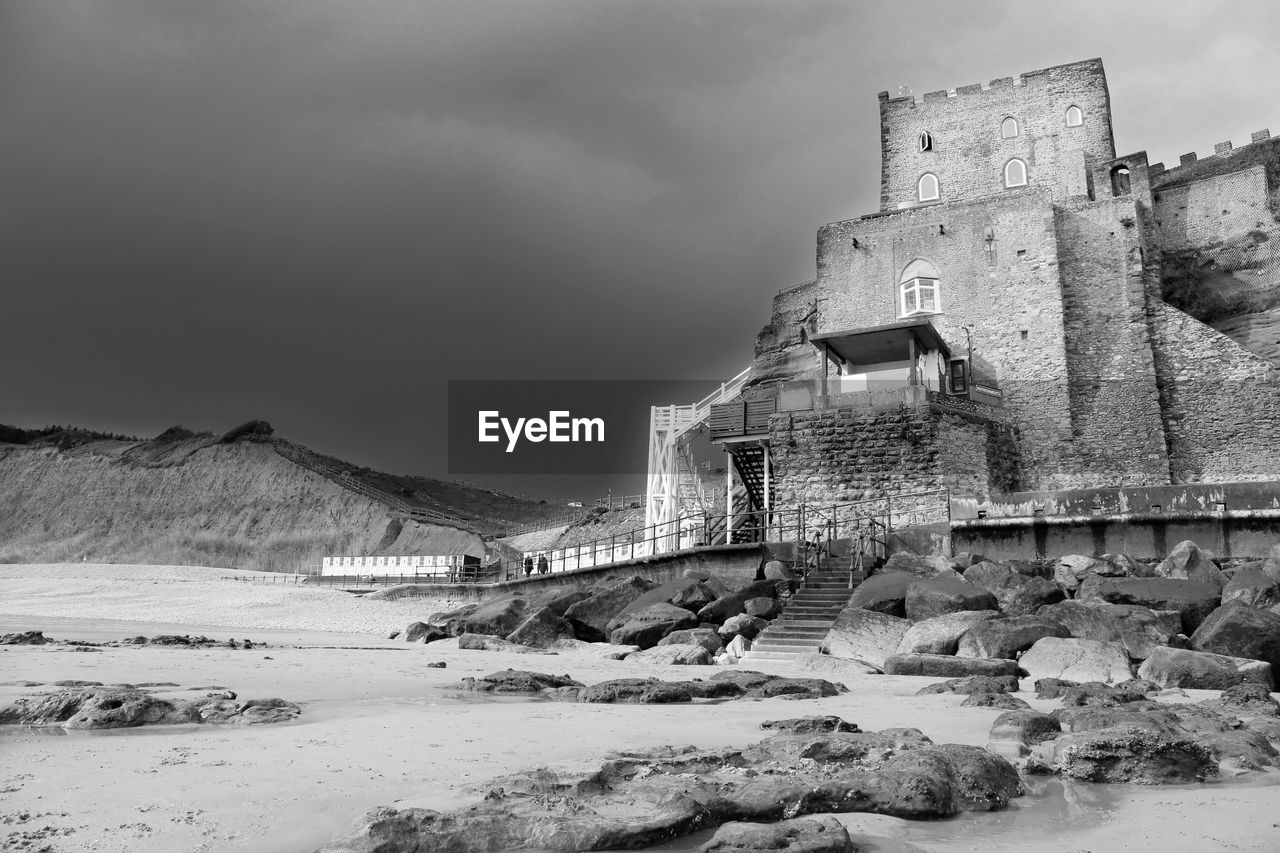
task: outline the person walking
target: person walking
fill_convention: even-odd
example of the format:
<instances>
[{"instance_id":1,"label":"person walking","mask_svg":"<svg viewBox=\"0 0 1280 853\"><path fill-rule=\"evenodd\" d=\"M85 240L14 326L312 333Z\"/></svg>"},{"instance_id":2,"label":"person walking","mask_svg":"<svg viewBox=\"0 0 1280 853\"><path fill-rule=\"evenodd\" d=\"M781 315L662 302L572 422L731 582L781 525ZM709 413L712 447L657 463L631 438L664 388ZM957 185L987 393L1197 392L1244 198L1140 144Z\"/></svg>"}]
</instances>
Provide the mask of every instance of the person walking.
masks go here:
<instances>
[{"instance_id":1,"label":"person walking","mask_svg":"<svg viewBox=\"0 0 1280 853\"><path fill-rule=\"evenodd\" d=\"M528 577L532 574L534 567L533 556L526 556L524 559L524 568L525 576Z\"/></svg>"},{"instance_id":2,"label":"person walking","mask_svg":"<svg viewBox=\"0 0 1280 853\"><path fill-rule=\"evenodd\" d=\"M540 554L538 558L538 574L547 574L550 570L549 562L544 554Z\"/></svg>"}]
</instances>

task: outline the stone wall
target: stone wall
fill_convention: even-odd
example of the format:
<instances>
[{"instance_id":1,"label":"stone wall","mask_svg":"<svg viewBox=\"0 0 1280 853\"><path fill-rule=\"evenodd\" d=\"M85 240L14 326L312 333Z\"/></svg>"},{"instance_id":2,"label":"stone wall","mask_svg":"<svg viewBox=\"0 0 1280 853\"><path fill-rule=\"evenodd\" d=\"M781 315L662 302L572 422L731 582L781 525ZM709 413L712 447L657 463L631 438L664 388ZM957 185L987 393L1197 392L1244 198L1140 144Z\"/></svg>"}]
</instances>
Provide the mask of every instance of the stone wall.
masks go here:
<instances>
[{"instance_id":1,"label":"stone wall","mask_svg":"<svg viewBox=\"0 0 1280 853\"><path fill-rule=\"evenodd\" d=\"M1280 231L1273 217L1265 167L1261 165L1254 165L1243 170L1209 177L1163 188L1153 194L1153 209L1161 245L1168 252L1219 245L1236 240L1255 229L1271 232Z\"/></svg>"},{"instance_id":2,"label":"stone wall","mask_svg":"<svg viewBox=\"0 0 1280 853\"><path fill-rule=\"evenodd\" d=\"M993 462L997 458L1009 459L1017 456L1011 431L980 419L943 411L927 404L877 412L834 409L774 415L769 424L776 506L784 509L805 503L829 504L880 498L889 495L947 487L960 492L982 496L1016 485L1010 481L992 482L992 470L1008 476L1007 467Z\"/></svg>"},{"instance_id":3,"label":"stone wall","mask_svg":"<svg viewBox=\"0 0 1280 853\"><path fill-rule=\"evenodd\" d=\"M933 172L939 179L941 201L964 201L1010 192L1004 188L1004 166L1014 156L1026 162L1029 183L1058 198L1087 194L1086 160L1109 160L1114 157L1109 96L1101 60L1094 59L1001 79L913 97L890 98L887 92L880 94L882 162L882 212L918 204L917 183L921 175ZM1018 119L1020 132L1016 138L1002 139L1001 124L1006 116ZM1074 104L1083 110L1083 125L1066 127L1066 110ZM933 137L933 151L919 151L919 136L926 130Z\"/></svg>"},{"instance_id":4,"label":"stone wall","mask_svg":"<svg viewBox=\"0 0 1280 853\"><path fill-rule=\"evenodd\" d=\"M1280 371L1268 361L1248 351L1224 335L1168 305L1153 299L1148 310L1169 453L1170 474L1174 483L1247 481L1280 478Z\"/></svg>"},{"instance_id":5,"label":"stone wall","mask_svg":"<svg viewBox=\"0 0 1280 853\"><path fill-rule=\"evenodd\" d=\"M1131 196L1093 202L1078 200L1054 207L1062 290L1073 451L1063 459L1063 468L1056 480L1060 487L1105 484L1160 484L1169 482L1169 469L1150 336L1145 314L1147 268L1144 262L1142 217Z\"/></svg>"}]
</instances>

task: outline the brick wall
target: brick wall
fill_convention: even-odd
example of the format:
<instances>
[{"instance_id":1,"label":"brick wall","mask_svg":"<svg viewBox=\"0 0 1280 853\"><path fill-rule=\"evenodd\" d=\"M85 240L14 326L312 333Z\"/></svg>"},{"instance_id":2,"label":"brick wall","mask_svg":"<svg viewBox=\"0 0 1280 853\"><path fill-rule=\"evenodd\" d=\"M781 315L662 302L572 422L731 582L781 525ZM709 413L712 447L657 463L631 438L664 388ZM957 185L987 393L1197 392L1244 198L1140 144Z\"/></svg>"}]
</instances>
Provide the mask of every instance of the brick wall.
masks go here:
<instances>
[{"instance_id":1,"label":"brick wall","mask_svg":"<svg viewBox=\"0 0 1280 853\"><path fill-rule=\"evenodd\" d=\"M1143 248L1143 219L1131 196L1092 202L1077 200L1054 207L1062 290L1073 447L1057 482L1082 487L1103 483L1130 484L1157 484L1169 482L1169 471L1152 350L1145 309L1148 273Z\"/></svg>"},{"instance_id":2,"label":"brick wall","mask_svg":"<svg viewBox=\"0 0 1280 853\"><path fill-rule=\"evenodd\" d=\"M1148 311L1168 443L1171 475L1174 483L1251 481L1280 477L1280 370L1194 318L1154 299Z\"/></svg>"},{"instance_id":3,"label":"brick wall","mask_svg":"<svg viewBox=\"0 0 1280 853\"><path fill-rule=\"evenodd\" d=\"M942 201L964 201L1004 192L1003 168L1011 158L1018 157L1027 164L1029 182L1057 198L1087 194L1086 160L1109 160L1115 156L1108 91L1101 60L1095 59L1002 79L914 97L889 98L887 93L880 94L882 161L882 211L918 204L917 181L926 171L938 175ZM1001 122L1007 115L1019 120L1020 134L1011 140L1001 138ZM1077 127L1066 127L1066 110L1075 104L1083 110L1084 123ZM923 130L933 135L933 152L920 152L918 142Z\"/></svg>"}]
</instances>

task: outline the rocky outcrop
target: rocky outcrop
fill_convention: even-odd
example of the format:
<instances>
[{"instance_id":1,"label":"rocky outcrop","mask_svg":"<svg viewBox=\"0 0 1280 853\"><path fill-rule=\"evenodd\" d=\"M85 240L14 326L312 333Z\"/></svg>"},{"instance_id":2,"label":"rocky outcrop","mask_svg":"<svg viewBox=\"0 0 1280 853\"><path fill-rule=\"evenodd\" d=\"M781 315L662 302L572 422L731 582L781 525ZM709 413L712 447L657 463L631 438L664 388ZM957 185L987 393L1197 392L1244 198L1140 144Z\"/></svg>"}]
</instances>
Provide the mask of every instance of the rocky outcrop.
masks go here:
<instances>
[{"instance_id":1,"label":"rocky outcrop","mask_svg":"<svg viewBox=\"0 0 1280 853\"><path fill-rule=\"evenodd\" d=\"M748 640L754 640L768 625L767 620L744 613L740 613L727 619L717 631L727 642L740 635Z\"/></svg>"},{"instance_id":2,"label":"rocky outcrop","mask_svg":"<svg viewBox=\"0 0 1280 853\"><path fill-rule=\"evenodd\" d=\"M1219 604L1221 592L1218 587L1187 580L1159 578L1122 578L1103 580L1091 589L1082 588L1077 596L1080 601L1142 606L1156 611L1178 611L1181 617L1183 633L1190 634Z\"/></svg>"},{"instance_id":3,"label":"rocky outcrop","mask_svg":"<svg viewBox=\"0 0 1280 853\"><path fill-rule=\"evenodd\" d=\"M746 602L755 598L777 596L776 584L769 580L761 580L752 583L741 589L727 594L701 608L697 613L698 622L720 624L731 617L744 612Z\"/></svg>"},{"instance_id":4,"label":"rocky outcrop","mask_svg":"<svg viewBox=\"0 0 1280 853\"><path fill-rule=\"evenodd\" d=\"M39 726L60 726L67 729L82 730L110 729L185 723L223 723L243 725L280 722L296 718L301 712L299 705L279 699L235 701L235 693L223 692L193 701L163 699L137 688L93 688L61 691L32 698L23 698L0 710L0 723Z\"/></svg>"},{"instance_id":5,"label":"rocky outcrop","mask_svg":"<svg viewBox=\"0 0 1280 853\"><path fill-rule=\"evenodd\" d=\"M627 656L626 660L631 663L639 663L663 665L710 665L713 661L713 657L704 646L697 644L669 644L655 646L635 652Z\"/></svg>"},{"instance_id":6,"label":"rocky outcrop","mask_svg":"<svg viewBox=\"0 0 1280 853\"><path fill-rule=\"evenodd\" d=\"M929 578L940 574L954 577L956 573L947 558L939 556L921 556L908 551L900 551L890 556L880 570L882 572L900 572L914 575L918 578Z\"/></svg>"},{"instance_id":7,"label":"rocky outcrop","mask_svg":"<svg viewBox=\"0 0 1280 853\"><path fill-rule=\"evenodd\" d=\"M1066 596L1066 589L1053 581L1037 576L1030 576L1018 571L1014 565L985 562L965 570L964 580L993 594L996 598L1000 610L1008 616L1019 616L1032 614L1041 606L1064 600Z\"/></svg>"},{"instance_id":8,"label":"rocky outcrop","mask_svg":"<svg viewBox=\"0 0 1280 853\"><path fill-rule=\"evenodd\" d=\"M906 616L914 622L950 613L965 611L999 610L997 600L991 593L973 585L958 577L947 577L943 576L916 581L907 588L904 603Z\"/></svg>"},{"instance_id":9,"label":"rocky outcrop","mask_svg":"<svg viewBox=\"0 0 1280 853\"><path fill-rule=\"evenodd\" d=\"M943 693L952 693L969 695L1017 692L1019 685L1017 677L1012 675L996 676L978 675L952 679L925 687L917 691L917 695L929 695Z\"/></svg>"},{"instance_id":10,"label":"rocky outcrop","mask_svg":"<svg viewBox=\"0 0 1280 853\"><path fill-rule=\"evenodd\" d=\"M1053 742L1053 764L1055 771L1068 778L1092 782L1155 784L1202 782L1218 773L1217 763L1209 750L1188 736L1158 732L1136 726L1118 726L1111 728L1064 735Z\"/></svg>"},{"instance_id":11,"label":"rocky outcrop","mask_svg":"<svg viewBox=\"0 0 1280 853\"><path fill-rule=\"evenodd\" d=\"M1179 543L1171 550L1166 558L1155 567L1155 574L1161 577L1186 580L1213 586L1221 590L1226 580L1210 554L1206 553L1190 540L1186 540Z\"/></svg>"},{"instance_id":12,"label":"rocky outcrop","mask_svg":"<svg viewBox=\"0 0 1280 853\"><path fill-rule=\"evenodd\" d=\"M1191 637L1191 645L1194 650L1239 658L1247 658L1266 662L1271 665L1273 673L1280 672L1280 615L1238 602L1232 602L1217 609L1207 617Z\"/></svg>"},{"instance_id":13,"label":"rocky outcrop","mask_svg":"<svg viewBox=\"0 0 1280 853\"><path fill-rule=\"evenodd\" d=\"M1183 649L1160 648L1154 650L1138 669L1138 676L1164 687L1223 690L1245 682L1256 682L1263 685L1269 690L1274 686L1271 666L1263 662Z\"/></svg>"},{"instance_id":14,"label":"rocky outcrop","mask_svg":"<svg viewBox=\"0 0 1280 853\"><path fill-rule=\"evenodd\" d=\"M509 652L529 654L553 654L550 651L509 641L501 637L490 635L470 633L465 633L458 638L458 648L464 650Z\"/></svg>"},{"instance_id":15,"label":"rocky outcrop","mask_svg":"<svg viewBox=\"0 0 1280 853\"><path fill-rule=\"evenodd\" d=\"M896 653L903 636L910 626L909 620L873 610L855 607L852 602L839 615L823 642L824 647L831 656L860 660L882 668L886 658Z\"/></svg>"},{"instance_id":16,"label":"rocky outcrop","mask_svg":"<svg viewBox=\"0 0 1280 853\"><path fill-rule=\"evenodd\" d=\"M632 644L644 649L656 646L661 639L673 631L696 627L698 623L697 618L689 611L668 603L650 604L644 609L628 613L625 622L611 632L609 638L610 642L618 644Z\"/></svg>"},{"instance_id":17,"label":"rocky outcrop","mask_svg":"<svg viewBox=\"0 0 1280 853\"><path fill-rule=\"evenodd\" d=\"M732 822L720 826L710 840L699 848L699 853L759 853L763 851L781 851L785 853L857 853L845 826L833 817L824 815L819 817L798 818L770 824L762 823Z\"/></svg>"},{"instance_id":18,"label":"rocky outcrop","mask_svg":"<svg viewBox=\"0 0 1280 853\"><path fill-rule=\"evenodd\" d=\"M550 606L543 606L533 611L516 629L505 637L510 642L541 648L548 648L559 639L575 639L572 625Z\"/></svg>"},{"instance_id":19,"label":"rocky outcrop","mask_svg":"<svg viewBox=\"0 0 1280 853\"><path fill-rule=\"evenodd\" d=\"M904 572L882 572L870 576L861 583L850 598L848 607L864 609L898 617L906 616L905 601L908 588L919 579L915 575Z\"/></svg>"},{"instance_id":20,"label":"rocky outcrop","mask_svg":"<svg viewBox=\"0 0 1280 853\"><path fill-rule=\"evenodd\" d=\"M814 735L776 735L745 749L664 749L621 754L590 768L570 770L543 768L496 778L481 801L447 814L425 809L379 809L367 815L354 838L324 847L326 852L491 851L532 849L562 851L640 848L728 822L766 822L834 812L870 812L911 819L950 817L964 811L1001 810L1023 790L1016 770L1005 760L973 745L935 744L914 729L877 732L836 732Z\"/></svg>"},{"instance_id":21,"label":"rocky outcrop","mask_svg":"<svg viewBox=\"0 0 1280 853\"><path fill-rule=\"evenodd\" d=\"M952 612L917 622L905 631L896 650L897 654L924 654L955 655L960 639L976 625L994 619L1000 619L1001 613L993 610Z\"/></svg>"},{"instance_id":22,"label":"rocky outcrop","mask_svg":"<svg viewBox=\"0 0 1280 853\"><path fill-rule=\"evenodd\" d=\"M1233 575L1223 588L1222 598L1223 605L1234 601L1252 606L1266 609L1280 604L1280 581L1258 568L1241 569Z\"/></svg>"},{"instance_id":23,"label":"rocky outcrop","mask_svg":"<svg viewBox=\"0 0 1280 853\"><path fill-rule=\"evenodd\" d=\"M680 703L710 699L755 699L785 696L792 698L819 698L837 695L845 690L842 686L820 679L783 677L750 671L723 671L703 681L669 682L652 679L616 679L598 683L583 690L579 695L579 701L593 703L661 704Z\"/></svg>"},{"instance_id":24,"label":"rocky outcrop","mask_svg":"<svg viewBox=\"0 0 1280 853\"><path fill-rule=\"evenodd\" d=\"M461 689L480 692L525 694L583 688L583 684L567 675L558 676L530 671L509 669L476 678L469 677L463 679L458 686Z\"/></svg>"},{"instance_id":25,"label":"rocky outcrop","mask_svg":"<svg viewBox=\"0 0 1280 853\"><path fill-rule=\"evenodd\" d=\"M578 639L594 642L607 641L606 627L613 617L642 594L654 588L656 584L639 577L633 577L603 588L591 596L572 605L566 610L564 616L571 624Z\"/></svg>"},{"instance_id":26,"label":"rocky outcrop","mask_svg":"<svg viewBox=\"0 0 1280 853\"><path fill-rule=\"evenodd\" d=\"M465 633L490 635L504 638L519 627L529 615L530 608L528 600L522 596L510 595L502 595L485 602L461 620Z\"/></svg>"},{"instance_id":27,"label":"rocky outcrop","mask_svg":"<svg viewBox=\"0 0 1280 853\"><path fill-rule=\"evenodd\" d=\"M1096 681L1107 684L1124 682L1133 677L1128 655L1119 643L1105 643L1099 641L1052 637L1045 637L1035 643L1019 660L1019 664L1032 679L1053 678L1082 682Z\"/></svg>"},{"instance_id":28,"label":"rocky outcrop","mask_svg":"<svg viewBox=\"0 0 1280 853\"><path fill-rule=\"evenodd\" d=\"M723 643L719 634L715 629L700 627L699 628L675 630L659 641L658 646L673 645L699 645L706 649L713 656L719 653L723 648Z\"/></svg>"}]
</instances>

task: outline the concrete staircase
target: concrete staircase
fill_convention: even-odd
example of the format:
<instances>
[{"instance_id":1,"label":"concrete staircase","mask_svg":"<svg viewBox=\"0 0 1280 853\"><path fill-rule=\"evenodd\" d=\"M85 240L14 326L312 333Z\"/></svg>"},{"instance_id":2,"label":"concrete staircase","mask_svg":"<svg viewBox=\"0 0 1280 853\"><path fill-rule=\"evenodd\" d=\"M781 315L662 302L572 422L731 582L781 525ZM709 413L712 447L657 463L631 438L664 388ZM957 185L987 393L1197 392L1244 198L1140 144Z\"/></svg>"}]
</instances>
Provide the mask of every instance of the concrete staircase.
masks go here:
<instances>
[{"instance_id":1,"label":"concrete staircase","mask_svg":"<svg viewBox=\"0 0 1280 853\"><path fill-rule=\"evenodd\" d=\"M756 661L784 661L817 651L840 613L848 602L861 577L855 576L851 587L850 558L835 558L827 557L820 569L809 573L805 586L794 594L786 604L784 610L756 639L742 661L747 664Z\"/></svg>"}]
</instances>

